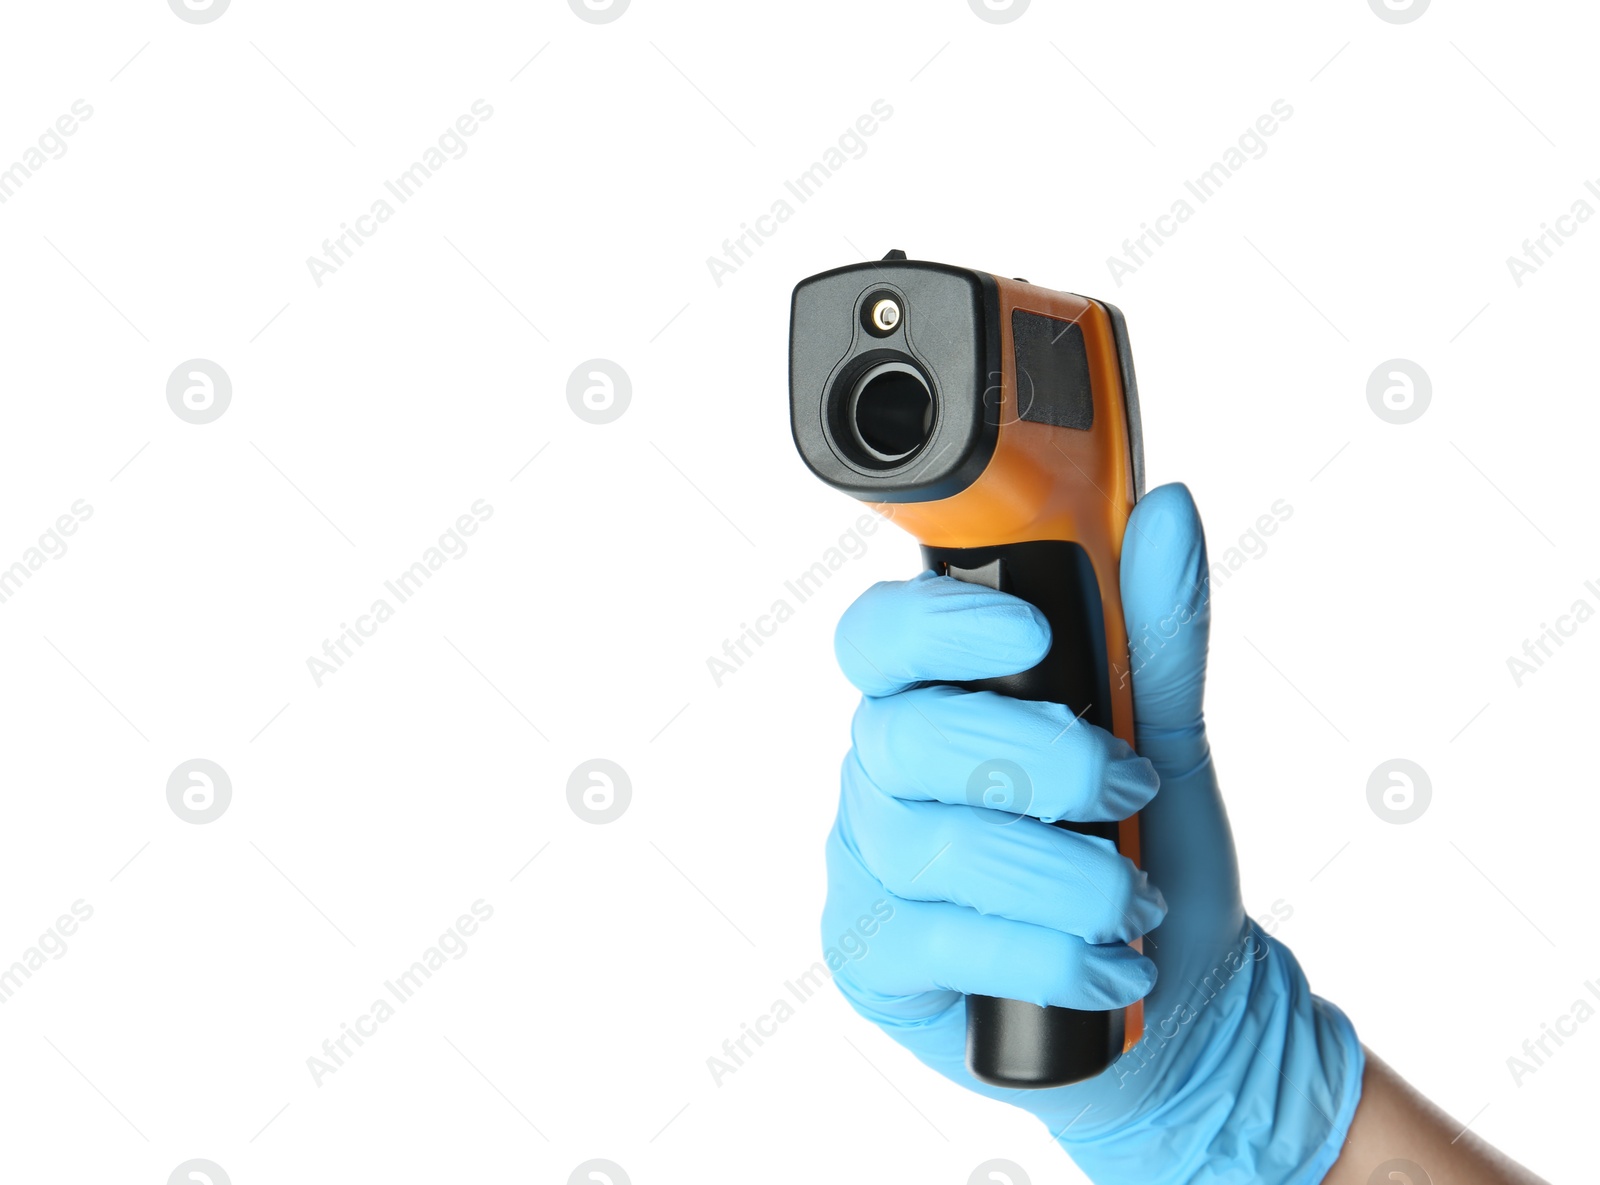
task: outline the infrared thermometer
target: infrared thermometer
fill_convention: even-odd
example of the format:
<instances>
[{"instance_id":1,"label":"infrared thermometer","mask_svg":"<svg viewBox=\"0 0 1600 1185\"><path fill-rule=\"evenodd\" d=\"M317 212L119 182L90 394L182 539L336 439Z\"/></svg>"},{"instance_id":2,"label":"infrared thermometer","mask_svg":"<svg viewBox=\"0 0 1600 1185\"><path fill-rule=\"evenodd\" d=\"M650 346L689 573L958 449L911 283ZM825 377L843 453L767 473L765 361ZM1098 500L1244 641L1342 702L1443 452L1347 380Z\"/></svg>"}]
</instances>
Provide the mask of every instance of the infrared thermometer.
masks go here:
<instances>
[{"instance_id":1,"label":"infrared thermometer","mask_svg":"<svg viewBox=\"0 0 1600 1185\"><path fill-rule=\"evenodd\" d=\"M1119 593L1120 550L1129 515L1143 491L1143 456L1134 371L1123 315L1109 303L965 268L910 259L893 250L881 261L846 266L805 278L793 292L790 345L791 427L800 455L817 478L885 513L919 541L927 569L1017 595L1042 611L1052 630L1051 650L1037 666L1018 674L961 684L1021 698L1063 703L1080 718L1134 744L1128 636ZM1111 1011L1084 1011L971 995L967 999L967 1067L983 1082L1012 1089L1057 1087L1097 1075L1143 1036L1142 1003ZM1138 817L1111 823L1055 823L1059 827L1108 840L1136 864L1139 860ZM1003 785L992 803L1007 801Z\"/></svg>"}]
</instances>

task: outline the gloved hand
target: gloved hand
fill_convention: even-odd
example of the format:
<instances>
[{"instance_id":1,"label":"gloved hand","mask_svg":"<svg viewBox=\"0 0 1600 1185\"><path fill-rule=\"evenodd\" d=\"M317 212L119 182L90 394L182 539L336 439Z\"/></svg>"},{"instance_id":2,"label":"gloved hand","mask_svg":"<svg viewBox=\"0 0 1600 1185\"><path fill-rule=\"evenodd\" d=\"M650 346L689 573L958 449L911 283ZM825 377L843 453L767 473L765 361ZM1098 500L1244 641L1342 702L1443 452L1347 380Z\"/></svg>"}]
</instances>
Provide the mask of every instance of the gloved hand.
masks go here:
<instances>
[{"instance_id":1,"label":"gloved hand","mask_svg":"<svg viewBox=\"0 0 1600 1185\"><path fill-rule=\"evenodd\" d=\"M1171 484L1151 492L1137 505L1126 532L1120 577L1130 635L1137 752L1063 708L939 684L1027 670L1047 653L1050 633L1041 614L1015 597L927 572L910 581L877 584L856 601L838 624L835 649L844 672L864 694L853 723L837 819L827 843L829 888L822 929L826 946L872 917L871 935L835 970L835 982L854 1008L929 1065L964 1086L1034 1112L1090 1178L1101 1185L1249 1182L1306 1185L1320 1181L1338 1154L1358 1102L1364 1058L1353 1028L1338 1009L1314 996L1291 952L1244 915L1229 825L1216 782L1201 712L1209 618L1206 552L1199 518L1186 488ZM1020 1091L984 1086L965 1070L965 992L1082 1009L1111 1009L1145 998L1145 1038L1097 1078L1060 1089ZM977 766L998 757L1018 763L1033 783L1025 817L971 805L967 780ZM1142 872L1106 842L1046 825L1048 820L1101 821L1121 818L1142 808ZM1125 944L1146 932L1143 956Z\"/></svg>"}]
</instances>

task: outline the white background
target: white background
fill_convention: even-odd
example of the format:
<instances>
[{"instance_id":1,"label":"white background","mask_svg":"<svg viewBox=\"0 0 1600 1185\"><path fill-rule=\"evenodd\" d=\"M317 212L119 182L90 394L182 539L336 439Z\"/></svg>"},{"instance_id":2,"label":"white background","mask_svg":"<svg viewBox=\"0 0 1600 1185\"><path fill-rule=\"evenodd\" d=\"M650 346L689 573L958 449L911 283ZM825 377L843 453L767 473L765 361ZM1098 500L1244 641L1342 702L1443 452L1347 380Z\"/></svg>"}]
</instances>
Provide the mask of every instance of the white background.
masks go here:
<instances>
[{"instance_id":1,"label":"white background","mask_svg":"<svg viewBox=\"0 0 1600 1185\"><path fill-rule=\"evenodd\" d=\"M1278 933L1371 1045L1460 1120L1554 1180L1589 1172L1600 1023L1586 1024L1518 1087L1505 1062L1600 979L1592 906L1596 780L1589 761L1600 624L1588 623L1518 688L1505 661L1600 579L1592 528L1596 221L1518 288L1504 262L1596 179L1591 13L1577 5L1436 4L1413 24L1387 24L1365 4L1036 4L1013 24L984 23L961 1L785 6L636 3L613 24L584 23L562 2L414 5L236 1L214 24L186 24L161 1L7 6L0 42L0 168L82 99L94 114L0 209L0 564L11 565L79 498L93 514L0 608L7 746L0 851L0 963L10 964L79 898L95 913L0 1009L7 1179L161 1182L186 1159L204 1156L244 1182L479 1179L557 1182L595 1156L644 1181L964 1180L980 1160L1006 1156L1042 1182L1080 1179L1027 1114L969 1096L926 1071L825 991L718 1087L705 1061L817 957L824 839L853 700L830 655L836 617L867 583L916 570L914 543L887 528L720 688L705 662L848 529L860 510L813 479L794 455L785 411L788 296L798 278L893 248L1114 300L1127 313L1140 377L1151 481L1192 486L1218 559L1280 498L1294 509L1266 548L1217 587L1208 712L1253 914L1293 907ZM494 918L337 1072L315 1085L306 1061L480 897ZM481 98L495 113L426 186L319 288L305 263ZM1281 98L1294 116L1144 267L1117 284L1105 263ZM825 187L719 287L705 264L881 97L894 113ZM320 688L306 662L480 498L493 517ZM1397 755L1427 769L1434 798L1415 824L1386 824L1367 805L1368 774ZM187 424L166 405L168 374L197 356L226 368L233 402L213 424ZM167 775L195 756L226 768L234 797L216 822L192 826L167 806ZM594 756L620 762L633 786L627 813L598 827L568 808L568 773ZM612 424L585 423L567 405L568 374L594 356L626 368L633 401ZM1396 356L1425 368L1434 394L1422 418L1397 427L1367 406L1368 374Z\"/></svg>"}]
</instances>

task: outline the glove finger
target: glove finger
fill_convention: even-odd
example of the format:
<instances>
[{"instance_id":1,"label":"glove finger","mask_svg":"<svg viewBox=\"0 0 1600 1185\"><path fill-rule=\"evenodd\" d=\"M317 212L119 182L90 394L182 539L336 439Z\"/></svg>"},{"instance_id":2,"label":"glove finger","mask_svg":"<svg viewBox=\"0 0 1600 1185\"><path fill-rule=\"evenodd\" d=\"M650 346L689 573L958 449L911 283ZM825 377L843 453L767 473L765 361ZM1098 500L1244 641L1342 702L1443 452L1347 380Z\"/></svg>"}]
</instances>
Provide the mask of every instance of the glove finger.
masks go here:
<instances>
[{"instance_id":1,"label":"glove finger","mask_svg":"<svg viewBox=\"0 0 1600 1185\"><path fill-rule=\"evenodd\" d=\"M1152 760L1161 776L1162 789L1141 815L1142 862L1173 903L1164 925L1152 935L1152 953L1164 968L1188 968L1215 957L1215 952L1237 935L1243 922L1238 873L1227 816L1211 765L1202 709L1209 628L1209 574L1202 524L1188 490L1181 485L1167 485L1151 492L1137 506L1126 534L1121 569L1121 588L1133 652L1132 688L1138 749ZM1184 970L1174 982L1188 979Z\"/></svg>"},{"instance_id":2,"label":"glove finger","mask_svg":"<svg viewBox=\"0 0 1600 1185\"><path fill-rule=\"evenodd\" d=\"M952 1008L954 1000L943 993L980 994L1027 1001L1035 1004L1101 1010L1125 1006L1145 996L1156 979L1154 964L1124 943L1092 945L1073 935L1001 917L988 917L961 905L904 900L875 881L836 825L828 843L830 894L824 913L824 935L842 924L847 927L876 883L876 901L883 902L873 934L852 945L855 953L829 958L830 970L853 1005L870 1016L878 1012L897 1025Z\"/></svg>"},{"instance_id":3,"label":"glove finger","mask_svg":"<svg viewBox=\"0 0 1600 1185\"><path fill-rule=\"evenodd\" d=\"M844 613L835 632L835 652L842 670L855 686L869 696L885 696L924 681L954 681L1018 673L1039 663L1050 648L1049 626L1036 608L1014 596L926 571L906 582L881 582L868 589Z\"/></svg>"},{"instance_id":4,"label":"glove finger","mask_svg":"<svg viewBox=\"0 0 1600 1185\"><path fill-rule=\"evenodd\" d=\"M1144 873L1107 841L1057 828L1031 818L984 808L895 798L878 791L858 765L846 763L840 825L871 875L899 898L963 905L981 914L1049 928L1099 944L1131 941L1159 925L1166 912L1163 898Z\"/></svg>"},{"instance_id":5,"label":"glove finger","mask_svg":"<svg viewBox=\"0 0 1600 1185\"><path fill-rule=\"evenodd\" d=\"M845 842L837 820L825 844L828 873L827 896L821 920L822 962L794 982L809 997L819 976L828 975L855 1009L872 1022L886 1028L915 1032L947 1013L961 1014L963 1001L959 992L937 988L885 993L868 987L859 975L859 965L872 958L886 959L882 930L903 918L903 903L870 874L850 843Z\"/></svg>"},{"instance_id":6,"label":"glove finger","mask_svg":"<svg viewBox=\"0 0 1600 1185\"><path fill-rule=\"evenodd\" d=\"M859 761L874 784L897 798L990 807L1051 822L1060 819L1083 822L1121 820L1143 807L1155 796L1160 781L1152 764L1115 735L1078 719L1070 709L1056 703L1017 700L992 692L968 692L936 684L881 698L864 697L855 715L851 734Z\"/></svg>"},{"instance_id":7,"label":"glove finger","mask_svg":"<svg viewBox=\"0 0 1600 1185\"><path fill-rule=\"evenodd\" d=\"M1208 758L1202 708L1210 620L1207 560L1202 524L1188 489L1176 482L1151 491L1136 506L1126 532L1120 572L1123 607L1128 626L1136 733L1139 750L1151 759L1164 780L1190 772Z\"/></svg>"}]
</instances>

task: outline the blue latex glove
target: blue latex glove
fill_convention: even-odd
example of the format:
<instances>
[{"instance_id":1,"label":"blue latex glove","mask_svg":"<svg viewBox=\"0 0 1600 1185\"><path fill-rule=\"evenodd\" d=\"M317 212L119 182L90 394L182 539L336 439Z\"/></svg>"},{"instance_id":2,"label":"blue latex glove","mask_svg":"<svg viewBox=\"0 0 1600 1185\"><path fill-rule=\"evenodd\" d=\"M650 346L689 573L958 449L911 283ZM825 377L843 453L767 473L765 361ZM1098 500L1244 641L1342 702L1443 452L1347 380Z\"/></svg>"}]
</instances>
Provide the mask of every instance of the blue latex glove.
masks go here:
<instances>
[{"instance_id":1,"label":"blue latex glove","mask_svg":"<svg viewBox=\"0 0 1600 1185\"><path fill-rule=\"evenodd\" d=\"M1201 711L1209 620L1206 553L1200 521L1186 487L1171 484L1151 492L1137 506L1126 533L1120 583L1133 651L1132 673L1138 752L1062 708L937 683L1021 672L1049 649L1048 625L1033 607L1009 595L928 573L869 589L843 616L836 635L837 659L864 696L854 719L837 820L827 844L829 892L822 925L825 944L837 949L844 934L865 935L836 966L835 981L855 1009L940 1073L982 1094L1015 1104L1037 1115L1088 1176L1100 1185L1248 1182L1318 1183L1336 1159L1358 1102L1364 1058L1352 1026L1335 1007L1312 995L1293 954L1244 915L1230 830L1214 773ZM1067 1087L1024 1092L985 1086L965 1069L964 992L1084 1009L1106 1009L1145 999L1145 1038L1099 1077ZM1015 761L1033 783L1023 816L971 805L969 775L994 758ZM1116 820L1142 808L1143 872L1102 841L1048 826L1043 820ZM1144 957L1125 944L1147 932Z\"/></svg>"}]
</instances>

